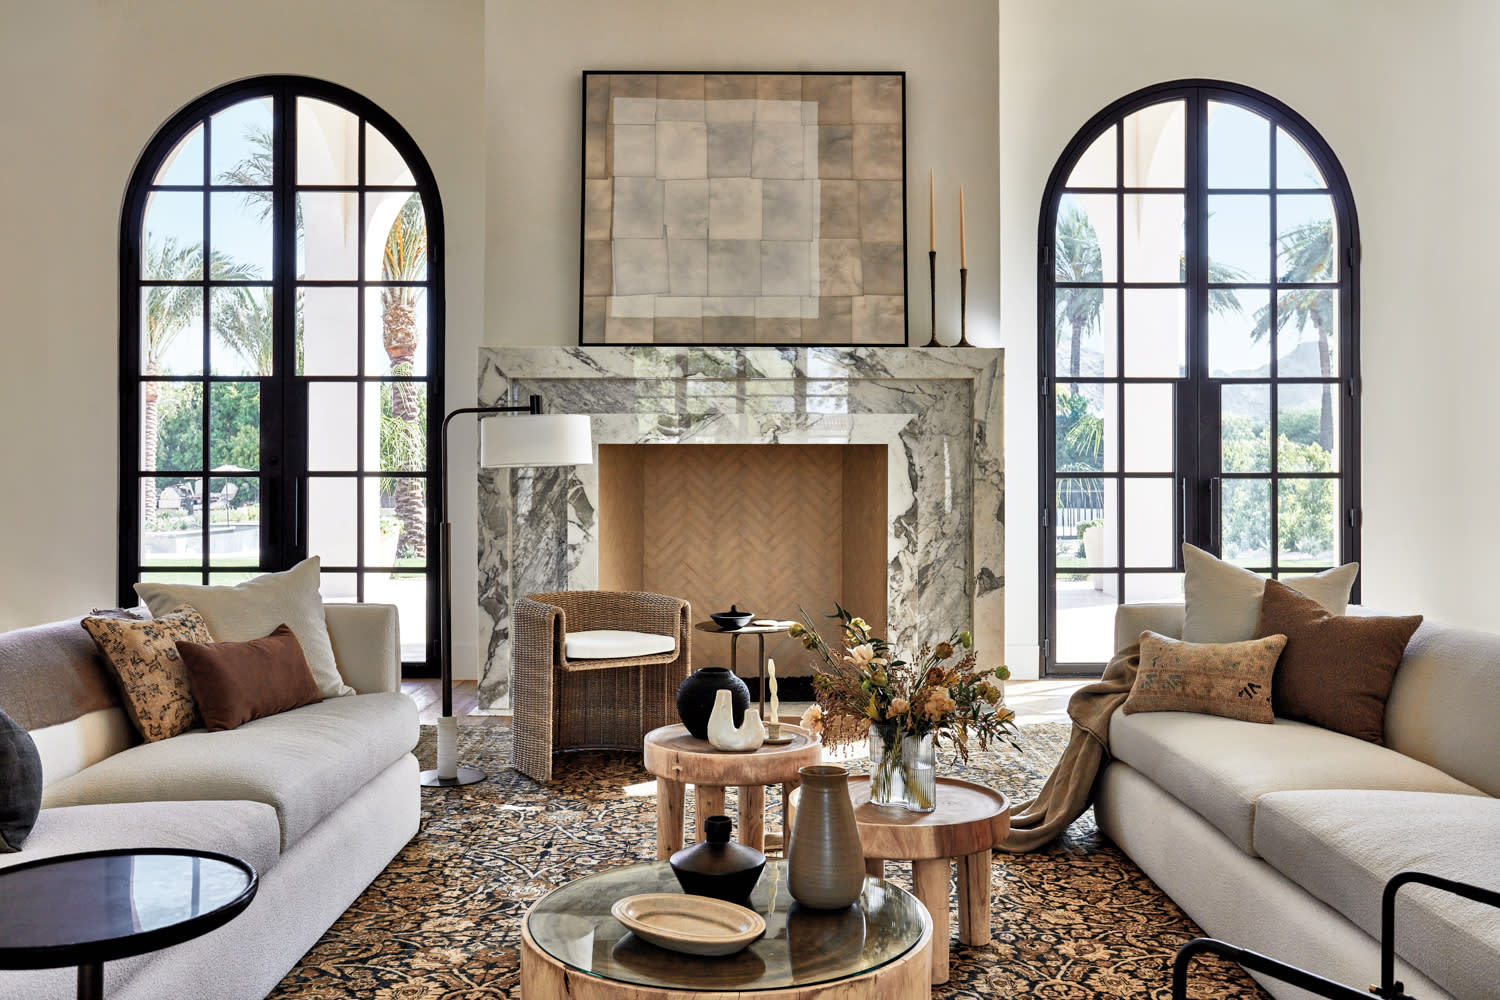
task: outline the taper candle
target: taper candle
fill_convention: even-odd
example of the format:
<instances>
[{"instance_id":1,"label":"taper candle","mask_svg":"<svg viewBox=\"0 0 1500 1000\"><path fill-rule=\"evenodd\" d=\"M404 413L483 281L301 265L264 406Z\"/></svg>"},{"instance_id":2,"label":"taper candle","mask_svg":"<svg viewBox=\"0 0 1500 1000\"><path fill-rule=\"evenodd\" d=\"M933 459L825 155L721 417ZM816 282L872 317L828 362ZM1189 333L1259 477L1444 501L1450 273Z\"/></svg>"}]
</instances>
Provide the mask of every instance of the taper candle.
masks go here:
<instances>
[{"instance_id":1,"label":"taper candle","mask_svg":"<svg viewBox=\"0 0 1500 1000\"><path fill-rule=\"evenodd\" d=\"M959 202L960 216L959 225L960 247L960 268L966 268L966 249L963 186L960 184Z\"/></svg>"},{"instance_id":2,"label":"taper candle","mask_svg":"<svg viewBox=\"0 0 1500 1000\"><path fill-rule=\"evenodd\" d=\"M929 233L930 251L935 251L935 185L933 171L929 171Z\"/></svg>"},{"instance_id":3,"label":"taper candle","mask_svg":"<svg viewBox=\"0 0 1500 1000\"><path fill-rule=\"evenodd\" d=\"M768 659L767 663L768 675L768 683L770 698L769 717L767 721L773 723L779 723L779 712L778 689L774 659Z\"/></svg>"}]
</instances>

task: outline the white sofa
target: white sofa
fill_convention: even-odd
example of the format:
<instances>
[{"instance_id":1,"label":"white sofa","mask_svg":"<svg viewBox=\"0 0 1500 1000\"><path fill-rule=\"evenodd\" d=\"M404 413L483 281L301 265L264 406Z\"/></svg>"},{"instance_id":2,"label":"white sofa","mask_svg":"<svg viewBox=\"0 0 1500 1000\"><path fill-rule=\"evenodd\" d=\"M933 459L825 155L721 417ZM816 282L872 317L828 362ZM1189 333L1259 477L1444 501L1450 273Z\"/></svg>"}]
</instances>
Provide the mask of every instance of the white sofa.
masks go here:
<instances>
[{"instance_id":1,"label":"white sofa","mask_svg":"<svg viewBox=\"0 0 1500 1000\"><path fill-rule=\"evenodd\" d=\"M1099 827L1198 923L1206 933L1359 988L1379 981L1380 892L1390 876L1409 868L1500 890L1500 731L1500 636L1425 622L1408 645L1387 704L1384 747L1285 718L1266 725L1180 712L1126 714L1116 711L1110 726L1111 759L1097 781L1095 811ZM1397 977L1415 997L1467 1000L1500 996L1500 910L1410 885L1397 895ZM1126 648L1146 629L1176 637L1182 633L1183 605L1122 605L1116 616L1115 646ZM1312 996L1279 982L1256 976L1278 1000Z\"/></svg>"},{"instance_id":2,"label":"white sofa","mask_svg":"<svg viewBox=\"0 0 1500 1000\"><path fill-rule=\"evenodd\" d=\"M197 730L155 743L141 745L120 707L100 702L112 688L91 672L104 670L77 619L0 635L0 699L0 706L30 730L43 762L43 809L33 830L18 853L0 854L0 867L70 852L141 846L193 847L228 853L252 862L260 877L258 893L246 911L216 931L172 948L105 964L105 995L114 1000L264 997L416 833L419 819L416 707L399 689L400 669L395 607L384 605L328 604L325 614L339 672L357 692L215 733ZM76 988L75 969L0 972L0 999L72 998ZM35 729L25 719L58 712L56 692L71 685L83 714Z\"/></svg>"}]
</instances>

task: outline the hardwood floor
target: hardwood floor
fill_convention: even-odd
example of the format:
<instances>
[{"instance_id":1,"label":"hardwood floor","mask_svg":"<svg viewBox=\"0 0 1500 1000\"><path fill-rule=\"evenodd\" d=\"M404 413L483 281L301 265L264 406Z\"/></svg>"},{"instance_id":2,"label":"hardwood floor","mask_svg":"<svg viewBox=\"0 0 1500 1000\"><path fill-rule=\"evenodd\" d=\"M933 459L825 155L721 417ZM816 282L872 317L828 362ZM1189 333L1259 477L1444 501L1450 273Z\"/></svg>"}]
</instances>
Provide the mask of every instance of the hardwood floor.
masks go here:
<instances>
[{"instance_id":1,"label":"hardwood floor","mask_svg":"<svg viewBox=\"0 0 1500 1000\"><path fill-rule=\"evenodd\" d=\"M1017 712L1019 721L1024 724L1066 720L1067 701L1074 691L1088 680L1048 680L1010 681L1005 684L1007 705ZM477 689L474 681L455 681L453 692L454 711L461 725L492 726L510 724L510 714L492 715L471 714L477 709ZM402 690L417 703L421 724L435 724L441 713L441 689L439 680L427 678L402 681ZM781 705L783 717L799 715L806 705L788 702Z\"/></svg>"}]
</instances>

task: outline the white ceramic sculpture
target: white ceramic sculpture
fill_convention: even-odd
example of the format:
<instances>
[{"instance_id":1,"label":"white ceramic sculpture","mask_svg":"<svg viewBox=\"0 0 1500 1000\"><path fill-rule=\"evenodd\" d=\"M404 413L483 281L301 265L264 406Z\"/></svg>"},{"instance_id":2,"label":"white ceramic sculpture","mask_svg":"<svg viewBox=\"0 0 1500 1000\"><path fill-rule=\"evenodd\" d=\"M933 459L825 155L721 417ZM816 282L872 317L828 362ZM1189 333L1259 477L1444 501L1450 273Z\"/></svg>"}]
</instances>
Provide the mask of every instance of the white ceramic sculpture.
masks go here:
<instances>
[{"instance_id":1,"label":"white ceramic sculpture","mask_svg":"<svg viewBox=\"0 0 1500 1000\"><path fill-rule=\"evenodd\" d=\"M764 744L766 734L758 709L746 709L741 727L735 728L733 720L732 692L722 688L716 694L714 707L708 723L708 741L713 747L722 751L743 752L757 749Z\"/></svg>"}]
</instances>

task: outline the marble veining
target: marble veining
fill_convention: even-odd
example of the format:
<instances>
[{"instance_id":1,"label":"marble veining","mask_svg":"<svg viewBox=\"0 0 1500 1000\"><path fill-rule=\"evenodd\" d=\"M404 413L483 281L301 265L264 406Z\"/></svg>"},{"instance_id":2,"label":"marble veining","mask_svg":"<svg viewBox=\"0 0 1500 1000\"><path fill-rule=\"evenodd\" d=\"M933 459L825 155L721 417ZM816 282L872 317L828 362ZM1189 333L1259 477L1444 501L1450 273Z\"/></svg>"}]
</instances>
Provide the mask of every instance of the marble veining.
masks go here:
<instances>
[{"instance_id":1,"label":"marble veining","mask_svg":"<svg viewBox=\"0 0 1500 1000\"><path fill-rule=\"evenodd\" d=\"M539 392L549 412L590 413L594 444L885 444L889 449L887 500L889 516L887 585L890 638L907 648L956 624L972 628L978 645L997 665L1003 655L1003 481L1001 385L1003 351L993 349L836 347L590 347L481 349L478 404L491 405ZM513 596L562 589L590 589L598 586L597 465L560 468L479 471L479 704L487 710L507 710L511 703L510 609Z\"/></svg>"}]
</instances>

